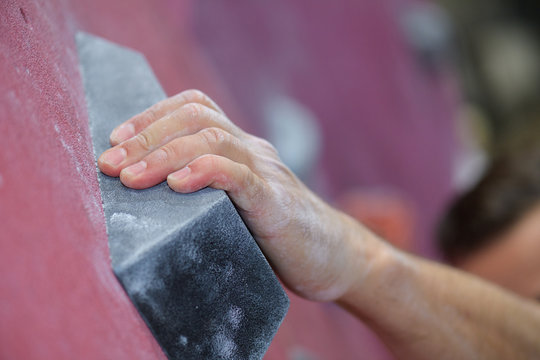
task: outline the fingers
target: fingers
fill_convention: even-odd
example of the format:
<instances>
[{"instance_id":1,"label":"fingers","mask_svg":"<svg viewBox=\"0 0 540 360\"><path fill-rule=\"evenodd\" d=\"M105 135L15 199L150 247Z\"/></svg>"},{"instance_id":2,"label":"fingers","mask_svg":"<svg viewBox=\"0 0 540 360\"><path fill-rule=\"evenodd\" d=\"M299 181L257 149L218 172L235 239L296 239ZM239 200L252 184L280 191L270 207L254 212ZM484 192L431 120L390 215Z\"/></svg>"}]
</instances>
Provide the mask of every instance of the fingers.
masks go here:
<instances>
[{"instance_id":1,"label":"fingers","mask_svg":"<svg viewBox=\"0 0 540 360\"><path fill-rule=\"evenodd\" d=\"M219 107L209 98L199 91L189 90L155 105L121 125L112 132L110 140L114 147L103 153L98 160L99 167L106 174L112 176L120 176L121 181L128 187L140 189L155 185L167 178L169 185L175 190L181 192L192 192L208 186L227 191L237 206L249 212L262 203L261 198L265 192L265 182L251 170L253 163L251 152L245 140L249 137L240 129L230 122Z\"/></svg>"},{"instance_id":2,"label":"fingers","mask_svg":"<svg viewBox=\"0 0 540 360\"><path fill-rule=\"evenodd\" d=\"M205 106L223 115L224 114L217 104L206 95L198 90L187 90L154 105L143 112L131 118L113 130L110 136L110 144L114 146L137 135L151 124L157 121L163 117L173 112L184 105L194 103Z\"/></svg>"},{"instance_id":3,"label":"fingers","mask_svg":"<svg viewBox=\"0 0 540 360\"><path fill-rule=\"evenodd\" d=\"M169 174L182 168L195 159L206 154L213 154L229 158L236 162L251 165L250 153L244 144L237 138L220 128L206 128L195 134L176 138L160 148L146 156L140 161L135 164L125 168L120 173L120 180L128 187L139 189L146 188L157 184L163 181Z\"/></svg>"},{"instance_id":4,"label":"fingers","mask_svg":"<svg viewBox=\"0 0 540 360\"><path fill-rule=\"evenodd\" d=\"M233 202L242 210L248 212L256 212L259 206L264 203L264 198L267 194L265 182L252 171L247 165L236 162L228 158L216 155L204 155L197 158L180 170L170 174L167 178L168 185L175 191L183 193L188 193L196 191L206 187L210 187L227 191Z\"/></svg>"},{"instance_id":5,"label":"fingers","mask_svg":"<svg viewBox=\"0 0 540 360\"><path fill-rule=\"evenodd\" d=\"M133 164L173 139L188 135L194 134L205 128L220 128L238 137L243 136L243 132L233 124L222 114L203 105L196 103L190 103L183 106L166 116L154 122L136 136L108 150L102 154L98 160L98 165L102 172L110 176L119 176L122 169Z\"/></svg>"}]
</instances>

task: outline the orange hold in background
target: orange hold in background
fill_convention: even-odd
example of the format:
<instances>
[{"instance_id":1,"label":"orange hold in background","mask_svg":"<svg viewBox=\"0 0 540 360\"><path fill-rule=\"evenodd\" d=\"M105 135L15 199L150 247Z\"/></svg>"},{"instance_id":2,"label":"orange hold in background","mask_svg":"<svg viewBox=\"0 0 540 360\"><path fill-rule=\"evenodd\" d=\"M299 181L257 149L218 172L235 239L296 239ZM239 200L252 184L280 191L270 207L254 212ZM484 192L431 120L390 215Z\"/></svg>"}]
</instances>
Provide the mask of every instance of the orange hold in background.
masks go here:
<instances>
[{"instance_id":1,"label":"orange hold in background","mask_svg":"<svg viewBox=\"0 0 540 360\"><path fill-rule=\"evenodd\" d=\"M412 203L406 196L395 191L382 189L363 189L359 188L348 191L339 196L336 202L336 206L365 225L378 235L400 249L407 251L411 251L413 247L413 239L415 228L416 211Z\"/></svg>"}]
</instances>

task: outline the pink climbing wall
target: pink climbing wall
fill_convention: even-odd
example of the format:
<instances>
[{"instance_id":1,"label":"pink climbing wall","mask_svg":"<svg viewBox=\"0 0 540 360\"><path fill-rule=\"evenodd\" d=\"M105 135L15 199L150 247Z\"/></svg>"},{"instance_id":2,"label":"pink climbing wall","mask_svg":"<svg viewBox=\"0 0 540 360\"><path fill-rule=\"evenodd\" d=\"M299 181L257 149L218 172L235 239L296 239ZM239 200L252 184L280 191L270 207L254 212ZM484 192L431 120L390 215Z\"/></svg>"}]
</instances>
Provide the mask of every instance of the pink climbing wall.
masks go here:
<instances>
[{"instance_id":1,"label":"pink climbing wall","mask_svg":"<svg viewBox=\"0 0 540 360\"><path fill-rule=\"evenodd\" d=\"M427 74L415 61L398 28L397 17L404 2L386 1L337 1L316 5L306 0L264 2L165 1L3 0L0 6L0 222L0 359L159 359L165 357L111 272L104 221L87 125L87 117L73 36L79 28L145 53L168 95L196 86L214 97L237 123L249 130L261 131L258 104L266 83L286 92L314 110L324 131L324 152L320 172L327 180L326 194L329 199L355 185L391 184L413 198L422 217L417 248L430 254L428 232L449 191L452 99L445 74ZM388 356L376 339L360 322L332 304L310 303L292 296L291 309L266 358L271 359L317 359L384 358Z\"/></svg>"},{"instance_id":2,"label":"pink climbing wall","mask_svg":"<svg viewBox=\"0 0 540 360\"><path fill-rule=\"evenodd\" d=\"M408 14L430 1L402 0L313 2L309 0L275 0L270 2L242 0L231 3L200 0L194 10L196 35L245 114L260 125L262 100L277 93L292 97L314 112L322 129L323 143L319 174L326 182L319 188L330 201L344 192L359 187L390 187L409 196L418 212L419 223L414 250L433 256L432 227L451 190L452 152L454 148L453 121L457 97L453 75L448 63L443 63L437 68L426 66L407 38L404 23Z\"/></svg>"}]
</instances>

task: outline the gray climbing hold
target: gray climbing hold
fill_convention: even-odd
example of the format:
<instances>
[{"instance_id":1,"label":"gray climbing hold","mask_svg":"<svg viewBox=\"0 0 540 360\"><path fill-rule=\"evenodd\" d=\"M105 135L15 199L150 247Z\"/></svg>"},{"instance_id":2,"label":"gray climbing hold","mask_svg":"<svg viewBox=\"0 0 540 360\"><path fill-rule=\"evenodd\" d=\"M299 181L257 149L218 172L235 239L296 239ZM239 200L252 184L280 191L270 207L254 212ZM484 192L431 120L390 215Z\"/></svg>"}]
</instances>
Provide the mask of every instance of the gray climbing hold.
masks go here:
<instances>
[{"instance_id":1,"label":"gray climbing hold","mask_svg":"<svg viewBox=\"0 0 540 360\"><path fill-rule=\"evenodd\" d=\"M145 190L134 190L124 187L117 178L108 177L98 171L98 175L106 220L112 264L114 272L169 359L261 359L288 310L289 301L268 263L226 194L221 191L206 189L190 195L176 194L164 183ZM164 99L165 95L147 63L141 54L87 34L79 33L76 38L94 148L96 157L109 147L108 136L114 127L158 101Z\"/></svg>"}]
</instances>

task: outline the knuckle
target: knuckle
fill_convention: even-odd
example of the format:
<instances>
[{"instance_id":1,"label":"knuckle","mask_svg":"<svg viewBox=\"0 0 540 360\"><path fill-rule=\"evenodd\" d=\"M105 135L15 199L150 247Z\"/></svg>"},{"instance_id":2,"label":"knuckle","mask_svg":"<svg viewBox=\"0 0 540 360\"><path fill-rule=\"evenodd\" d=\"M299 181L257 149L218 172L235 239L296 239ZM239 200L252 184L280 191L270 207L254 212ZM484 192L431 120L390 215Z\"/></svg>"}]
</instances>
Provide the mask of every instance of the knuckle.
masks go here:
<instances>
[{"instance_id":1,"label":"knuckle","mask_svg":"<svg viewBox=\"0 0 540 360\"><path fill-rule=\"evenodd\" d=\"M288 174L290 173L290 169L280 160L276 160L274 159L269 161L269 165L273 167L277 173Z\"/></svg>"},{"instance_id":2,"label":"knuckle","mask_svg":"<svg viewBox=\"0 0 540 360\"><path fill-rule=\"evenodd\" d=\"M203 138L203 140L211 146L221 145L222 144L227 141L228 137L229 137L227 132L219 128L213 127L209 127L211 128L206 128L200 132L200 133Z\"/></svg>"},{"instance_id":3,"label":"knuckle","mask_svg":"<svg viewBox=\"0 0 540 360\"><path fill-rule=\"evenodd\" d=\"M224 169L225 163L223 162L223 158L217 155L210 154L209 156L208 154L208 161L211 166L211 168L215 170L218 173L222 174L222 176L225 176L225 173Z\"/></svg>"},{"instance_id":4,"label":"knuckle","mask_svg":"<svg viewBox=\"0 0 540 360\"><path fill-rule=\"evenodd\" d=\"M197 168L210 170L214 171L218 171L219 168L220 170L220 160L218 156L211 154L205 154L194 160L194 164L196 164Z\"/></svg>"},{"instance_id":5,"label":"knuckle","mask_svg":"<svg viewBox=\"0 0 540 360\"><path fill-rule=\"evenodd\" d=\"M181 108L184 114L186 114L189 118L194 119L198 119L203 111L203 105L196 103L191 102L184 105Z\"/></svg>"},{"instance_id":6,"label":"knuckle","mask_svg":"<svg viewBox=\"0 0 540 360\"><path fill-rule=\"evenodd\" d=\"M255 199L259 199L261 195L261 187L259 182L259 178L257 176L247 165L243 165L241 170L243 174L241 184L238 184L243 188L240 190L247 192L250 198Z\"/></svg>"},{"instance_id":7,"label":"knuckle","mask_svg":"<svg viewBox=\"0 0 540 360\"><path fill-rule=\"evenodd\" d=\"M276 155L278 154L278 152L274 145L269 142L268 140L261 138L257 138L259 137L255 138L255 144L261 149L271 154Z\"/></svg>"},{"instance_id":8,"label":"knuckle","mask_svg":"<svg viewBox=\"0 0 540 360\"><path fill-rule=\"evenodd\" d=\"M134 138L139 147L146 151L150 151L152 148L152 141L151 137L147 131L144 131L140 133Z\"/></svg>"},{"instance_id":9,"label":"knuckle","mask_svg":"<svg viewBox=\"0 0 540 360\"><path fill-rule=\"evenodd\" d=\"M243 182L246 187L250 187L253 185L254 181L254 177L253 173L250 168L246 165L245 164L241 164L240 166L242 174L243 174Z\"/></svg>"},{"instance_id":10,"label":"knuckle","mask_svg":"<svg viewBox=\"0 0 540 360\"><path fill-rule=\"evenodd\" d=\"M205 94L201 91L197 89L190 89L183 92L182 93L182 97L188 102L198 102L203 101L207 99L207 95Z\"/></svg>"},{"instance_id":11,"label":"knuckle","mask_svg":"<svg viewBox=\"0 0 540 360\"><path fill-rule=\"evenodd\" d=\"M152 122L158 119L157 111L156 111L155 107L149 107L151 108L147 109L143 115L143 116L148 122Z\"/></svg>"},{"instance_id":12,"label":"knuckle","mask_svg":"<svg viewBox=\"0 0 540 360\"><path fill-rule=\"evenodd\" d=\"M174 159L178 156L177 155L176 147L171 144L167 144L167 145L162 146L159 150L161 154L160 157L164 162Z\"/></svg>"},{"instance_id":13,"label":"knuckle","mask_svg":"<svg viewBox=\"0 0 540 360\"><path fill-rule=\"evenodd\" d=\"M206 165L211 165L211 166L216 164L216 156L211 154L203 154L198 160Z\"/></svg>"}]
</instances>

